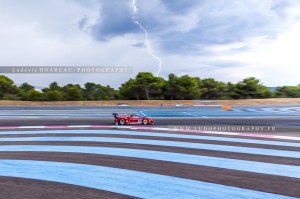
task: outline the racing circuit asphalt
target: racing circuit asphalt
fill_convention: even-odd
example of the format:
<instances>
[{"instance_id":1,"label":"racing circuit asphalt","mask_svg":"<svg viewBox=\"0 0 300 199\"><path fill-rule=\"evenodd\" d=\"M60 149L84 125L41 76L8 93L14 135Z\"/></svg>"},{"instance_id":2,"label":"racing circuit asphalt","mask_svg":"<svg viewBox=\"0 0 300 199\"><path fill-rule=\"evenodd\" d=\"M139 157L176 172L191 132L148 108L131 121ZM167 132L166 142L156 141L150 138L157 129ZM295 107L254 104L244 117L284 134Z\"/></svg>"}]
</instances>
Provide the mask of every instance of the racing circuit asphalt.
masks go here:
<instances>
[{"instance_id":1,"label":"racing circuit asphalt","mask_svg":"<svg viewBox=\"0 0 300 199\"><path fill-rule=\"evenodd\" d=\"M27 199L50 198L76 199L103 198L222 198L229 196L236 199L244 198L269 199L287 199L300 197L298 186L300 182L299 161L300 147L300 104L291 106L257 107L236 107L231 111L225 111L217 107L0 107L0 198ZM257 133L205 132L174 131L170 128L166 131L156 127L182 126L276 126L276 132ZM138 125L131 129L113 127L113 112L121 114L136 113L154 118L155 123L153 130ZM71 125L78 126L74 130ZM93 129L87 129L94 125Z\"/></svg>"},{"instance_id":2,"label":"racing circuit asphalt","mask_svg":"<svg viewBox=\"0 0 300 199\"><path fill-rule=\"evenodd\" d=\"M232 111L227 111L223 110L218 106L180 107L129 107L131 106L122 107L76 106L16 106L6 106L0 107L0 126L29 126L62 125L113 125L113 120L112 113L126 114L129 113L136 113L153 118L156 126L183 125L216 126L272 126L277 128L276 131L300 132L300 105L287 105L283 106L272 106L240 107L234 107Z\"/></svg>"},{"instance_id":3,"label":"racing circuit asphalt","mask_svg":"<svg viewBox=\"0 0 300 199\"><path fill-rule=\"evenodd\" d=\"M76 199L103 198L191 198L223 198L229 196L233 199L249 198L264 199L291 199L300 197L298 186L300 182L299 176L299 147L300 142L291 137L286 140L270 138L244 137L237 136L233 138L226 135L206 134L179 132L158 132L107 130L51 130L27 131L5 131L0 134L0 182L1 198L27 199L50 198Z\"/></svg>"}]
</instances>

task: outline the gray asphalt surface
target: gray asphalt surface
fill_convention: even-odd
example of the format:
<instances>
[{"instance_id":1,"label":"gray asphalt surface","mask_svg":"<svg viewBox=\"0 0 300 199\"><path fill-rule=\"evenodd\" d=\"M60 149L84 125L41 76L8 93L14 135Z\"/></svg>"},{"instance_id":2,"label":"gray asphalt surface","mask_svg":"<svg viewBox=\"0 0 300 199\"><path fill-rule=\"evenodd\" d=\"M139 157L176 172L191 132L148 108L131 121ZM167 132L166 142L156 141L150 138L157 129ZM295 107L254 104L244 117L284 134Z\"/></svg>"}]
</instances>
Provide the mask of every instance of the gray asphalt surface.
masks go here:
<instances>
[{"instance_id":1,"label":"gray asphalt surface","mask_svg":"<svg viewBox=\"0 0 300 199\"><path fill-rule=\"evenodd\" d=\"M55 199L59 198L63 199L122 198L154 198L158 196L162 198L225 198L230 195L230 198L262 198L266 199L294 197L300 198L299 187L299 157L290 155L300 152L298 141L290 140L275 142L266 137L262 140L253 137L238 139L225 135L200 136L196 133L176 132L169 133L155 132L155 136L151 135L138 135L133 132L114 130L107 131L103 130L90 130L76 130L66 138L66 130L45 130L38 132L28 131L21 135L17 132L1 133L0 152L1 165L0 188L1 192L0 198L7 199ZM114 142L99 141L95 139L114 139ZM180 145L169 145L172 141ZM130 139L134 142L127 142L123 139ZM82 139L92 137L90 141ZM49 141L55 137L57 141ZM106 170L96 170L101 167ZM193 139L186 137L193 135ZM167 176L169 180L162 180ZM194 184L189 185L192 179ZM198 135L200 139L194 139ZM76 137L81 139L74 141Z\"/></svg>"},{"instance_id":2,"label":"gray asphalt surface","mask_svg":"<svg viewBox=\"0 0 300 199\"><path fill-rule=\"evenodd\" d=\"M265 126L295 126L300 123L300 119L296 118L258 118L260 119L252 118L245 119L233 118L154 118L155 125L159 126L170 125L242 125ZM31 125L29 126L40 125L110 125L114 124L113 121L113 117L109 118L6 118L0 120L0 126L16 126Z\"/></svg>"},{"instance_id":3,"label":"gray asphalt surface","mask_svg":"<svg viewBox=\"0 0 300 199\"><path fill-rule=\"evenodd\" d=\"M258 191L280 197L288 196L298 198L300 197L298 185L300 181L295 170L291 170L288 176L280 175L281 169L300 166L299 158L289 156L300 151L297 140L281 140L280 144L268 134L262 137L252 136L255 132L250 130L251 136L237 139L232 135L209 134L210 138L202 135L202 139L196 139L188 137L179 137L175 135L188 136L186 135L200 136L196 133L156 131L155 136L147 134L141 130L140 135L113 127L110 131L102 132L98 129L96 134L83 127L84 131L78 128L67 139L64 131L69 131L69 128L56 131L44 129L40 132L30 127L6 132L0 132L2 150L0 154L0 159L4 160L1 168L9 168L0 178L0 198L10 199L36 199L43 198L54 199L59 198L66 199L113 198L148 198L141 194L133 197L128 192L121 192L118 187L120 182L129 189L138 190L134 193L152 193L152 191L143 191L147 186L135 185L134 175L122 175L122 180L116 180L111 184L110 189L97 189L77 183L85 180L92 184L99 184L116 179L115 174L99 180L94 170L83 170L70 167L76 177L65 185L65 179L72 175L66 170L61 172L61 166L52 168L51 173L47 170L40 172L43 167L47 168L49 163L77 164L126 170L130 172L141 172L163 176L168 176L208 183L214 186L210 189L204 188L200 192L207 196L198 198L221 198L228 195L238 198L245 198L244 191ZM84 125L113 125L112 112L123 113L138 113L142 115L153 117L156 126L222 127L233 127L238 131L239 127L245 126L264 127L260 132L289 136L300 136L300 118L297 105L292 107L265 107L257 109L256 107L240 107L230 111L223 111L216 107L73 107L0 107L0 126L53 126ZM162 181L158 181L159 185L168 197L170 193L175 193L187 184L181 183L176 186L170 186L170 179L165 186ZM114 154L114 156L102 149L113 147L115 151L142 150L143 158L134 156L130 153L123 155ZM160 155L149 157L143 155L153 152L163 154L178 154L183 158L163 159L159 159ZM102 147L101 153L82 153L75 149L79 147ZM221 195L222 191L217 190L218 185L225 185L228 191L231 187L244 189ZM27 169L25 164L17 161L26 161L33 165L37 164L41 161L48 161L47 166L37 166L33 169ZM191 155L197 156L196 161L202 156L206 158L198 165L184 160ZM222 162L214 165L205 164L208 159L213 159L222 158ZM181 146L162 144L158 145L157 142L170 142L185 143ZM75 142L70 140L79 137L95 137L90 141L85 141L81 138ZM107 138L116 140L112 142L102 141L96 143L95 138L101 139ZM249 169L249 164L257 166L261 171L259 172ZM227 161L234 161L237 163L229 167L224 167ZM43 152L42 148L49 147L57 150ZM269 155L264 152L276 149L276 153ZM149 184L154 179L145 178L145 185ZM60 147L69 147L71 151L58 150ZM269 127L276 127L275 131L265 131ZM131 143L123 141L129 139L136 140ZM229 147L239 151L223 150ZM166 192L164 187L176 190ZM196 144L200 144L201 148L192 148ZM277 173L270 174L269 170L276 170ZM55 141L49 141L51 137L58 139ZM219 197L208 197L218 193ZM284 156L276 156L283 151ZM236 165L246 169L236 169ZM253 198L250 192L246 197ZM29 177L23 177L28 171ZM144 144L151 140L152 144ZM161 190L153 187L153 191ZM55 179L51 181L56 176L63 176ZM18 131L25 131L21 135ZM26 147L33 148L26 151ZM81 175L84 171L88 175ZM10 159L10 163L4 162ZM38 177L41 173L42 177Z\"/></svg>"},{"instance_id":4,"label":"gray asphalt surface","mask_svg":"<svg viewBox=\"0 0 300 199\"><path fill-rule=\"evenodd\" d=\"M77 106L64 107L54 106L32 107L12 106L4 107L0 107L0 126L34 126L57 125L113 125L113 120L112 113L115 112L120 114L133 113L138 113L142 115L148 116L153 118L157 126L183 125L198 126L275 126L279 131L296 132L300 132L300 105L285 106L251 107L236 107L231 111L223 111L219 106L203 107L118 107L97 107L93 106L89 107Z\"/></svg>"}]
</instances>

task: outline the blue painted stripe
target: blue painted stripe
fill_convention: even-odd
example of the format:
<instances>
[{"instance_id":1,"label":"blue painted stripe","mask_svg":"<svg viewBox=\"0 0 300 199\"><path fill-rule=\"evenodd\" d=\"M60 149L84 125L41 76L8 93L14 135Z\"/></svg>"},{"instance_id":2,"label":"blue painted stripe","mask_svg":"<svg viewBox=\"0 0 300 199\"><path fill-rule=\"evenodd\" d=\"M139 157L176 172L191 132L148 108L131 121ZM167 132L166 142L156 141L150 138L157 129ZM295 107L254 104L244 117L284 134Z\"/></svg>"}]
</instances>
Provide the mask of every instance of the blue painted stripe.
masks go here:
<instances>
[{"instance_id":1,"label":"blue painted stripe","mask_svg":"<svg viewBox=\"0 0 300 199\"><path fill-rule=\"evenodd\" d=\"M208 198L212 199L223 198L229 195L231 199L251 198L256 199L289 199L290 197L262 192L211 183L161 175L114 168L81 164L39 161L17 160L0 160L0 175L7 176L33 179L64 183L82 186L109 191L142 198L198 198Z\"/></svg>"},{"instance_id":2,"label":"blue painted stripe","mask_svg":"<svg viewBox=\"0 0 300 199\"><path fill-rule=\"evenodd\" d=\"M281 108L280 111L285 112L297 113L299 111L298 107L289 107L287 108Z\"/></svg>"},{"instance_id":3,"label":"blue painted stripe","mask_svg":"<svg viewBox=\"0 0 300 199\"><path fill-rule=\"evenodd\" d=\"M257 112L259 111L255 108L246 108L247 111L253 112Z\"/></svg>"},{"instance_id":4,"label":"blue painted stripe","mask_svg":"<svg viewBox=\"0 0 300 199\"><path fill-rule=\"evenodd\" d=\"M275 113L284 115L289 114L299 114L299 111L296 109L291 107L289 108L278 108L272 107L274 108L262 108L263 111Z\"/></svg>"},{"instance_id":5,"label":"blue painted stripe","mask_svg":"<svg viewBox=\"0 0 300 199\"><path fill-rule=\"evenodd\" d=\"M123 135L132 135L156 137L180 138L192 139L203 140L221 141L232 142L248 143L257 144L261 144L270 145L281 146L300 147L300 143L287 142L273 141L257 140L253 139L232 138L208 136L196 135L173 134L162 133L148 132L130 131L108 130L47 130L43 131L13 131L1 132L1 134L6 135L10 135L14 134L18 135L31 134L39 134L37 135L44 134L102 134Z\"/></svg>"},{"instance_id":6,"label":"blue painted stripe","mask_svg":"<svg viewBox=\"0 0 300 199\"><path fill-rule=\"evenodd\" d=\"M239 108L233 108L232 110L236 112L245 112Z\"/></svg>"},{"instance_id":7,"label":"blue painted stripe","mask_svg":"<svg viewBox=\"0 0 300 199\"><path fill-rule=\"evenodd\" d=\"M52 152L58 152L83 153L96 154L118 156L128 157L149 159L165 161L182 163L206 166L244 171L289 177L300 178L300 167L298 166L285 165L259 162L241 160L215 157L195 155L183 154L167 152L152 151L146 150L129 149L123 148L99 147L70 146L48 146L42 145L38 146L24 145L11 145L7 146L0 146L0 151L29 151Z\"/></svg>"},{"instance_id":8,"label":"blue painted stripe","mask_svg":"<svg viewBox=\"0 0 300 199\"><path fill-rule=\"evenodd\" d=\"M199 149L230 152L243 153L252 154L265 155L281 157L300 158L300 152L292 151L281 150L265 149L258 148L242 147L235 146L217 145L213 144L193 143L188 142L166 141L156 140L134 139L123 138L101 137L21 137L19 138L0 138L0 142L17 141L17 142L22 141L37 141L41 142L58 141L58 142L65 141L69 142L74 141L85 142L89 141L90 142L95 142L124 143L131 144L150 145L163 146L178 147L195 149Z\"/></svg>"},{"instance_id":9,"label":"blue painted stripe","mask_svg":"<svg viewBox=\"0 0 300 199\"><path fill-rule=\"evenodd\" d=\"M266 107L267 108L260 108L264 111L275 112L279 112L273 109L275 108L270 108Z\"/></svg>"}]
</instances>

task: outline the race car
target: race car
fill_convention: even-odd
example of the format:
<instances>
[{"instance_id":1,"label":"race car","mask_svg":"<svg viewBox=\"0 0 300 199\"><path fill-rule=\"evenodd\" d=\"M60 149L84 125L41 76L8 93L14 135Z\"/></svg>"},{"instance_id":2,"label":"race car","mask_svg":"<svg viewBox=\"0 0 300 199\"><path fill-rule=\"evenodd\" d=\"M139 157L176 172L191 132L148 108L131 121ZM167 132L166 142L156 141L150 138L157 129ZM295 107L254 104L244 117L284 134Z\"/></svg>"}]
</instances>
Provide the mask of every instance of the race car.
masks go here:
<instances>
[{"instance_id":1,"label":"race car","mask_svg":"<svg viewBox=\"0 0 300 199\"><path fill-rule=\"evenodd\" d=\"M122 116L115 113L111 114L115 117L114 122L116 125L121 124L119 125L134 124L144 124L142 125L154 124L154 123L153 119L149 118L150 117L145 117L138 114L132 114L122 115Z\"/></svg>"}]
</instances>

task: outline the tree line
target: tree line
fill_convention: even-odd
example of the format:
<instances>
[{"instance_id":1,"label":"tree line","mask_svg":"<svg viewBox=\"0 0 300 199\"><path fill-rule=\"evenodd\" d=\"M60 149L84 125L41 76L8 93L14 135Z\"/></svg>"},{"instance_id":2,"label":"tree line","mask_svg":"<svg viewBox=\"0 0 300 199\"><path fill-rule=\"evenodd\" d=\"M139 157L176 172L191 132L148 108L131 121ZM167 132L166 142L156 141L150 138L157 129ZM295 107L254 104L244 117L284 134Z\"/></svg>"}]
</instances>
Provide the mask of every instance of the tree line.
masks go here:
<instances>
[{"instance_id":1,"label":"tree line","mask_svg":"<svg viewBox=\"0 0 300 199\"><path fill-rule=\"evenodd\" d=\"M224 99L252 99L275 98L300 98L300 85L296 86L286 86L278 87L272 92L269 88L265 86L257 79L253 77L246 78L238 83L226 83L210 78L201 79L198 77L191 77L187 75L179 76L170 73L167 80L161 77L152 76L154 75L147 72L143 72L125 82L117 89L90 82L85 83L83 87L78 84L68 84L64 86L60 86L57 82L52 82L47 88L43 88L40 92L31 85L26 82L19 86L15 85L12 79L0 74L0 100L13 100L36 101L75 101L120 100L190 100L207 99L211 100Z\"/></svg>"}]
</instances>

